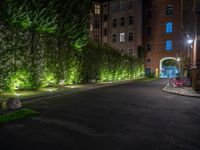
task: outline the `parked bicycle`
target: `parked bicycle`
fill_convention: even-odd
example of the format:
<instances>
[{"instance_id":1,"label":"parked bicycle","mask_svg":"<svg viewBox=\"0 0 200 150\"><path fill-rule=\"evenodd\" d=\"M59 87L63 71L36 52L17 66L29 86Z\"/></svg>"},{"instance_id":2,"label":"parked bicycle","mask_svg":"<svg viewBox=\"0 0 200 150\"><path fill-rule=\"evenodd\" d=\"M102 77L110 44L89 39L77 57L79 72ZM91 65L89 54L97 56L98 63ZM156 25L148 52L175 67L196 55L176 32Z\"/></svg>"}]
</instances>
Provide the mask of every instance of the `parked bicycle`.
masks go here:
<instances>
[{"instance_id":1,"label":"parked bicycle","mask_svg":"<svg viewBox=\"0 0 200 150\"><path fill-rule=\"evenodd\" d=\"M178 78L170 79L169 84L170 86L175 87L179 87L190 86L191 84L190 79L187 77L176 77Z\"/></svg>"}]
</instances>

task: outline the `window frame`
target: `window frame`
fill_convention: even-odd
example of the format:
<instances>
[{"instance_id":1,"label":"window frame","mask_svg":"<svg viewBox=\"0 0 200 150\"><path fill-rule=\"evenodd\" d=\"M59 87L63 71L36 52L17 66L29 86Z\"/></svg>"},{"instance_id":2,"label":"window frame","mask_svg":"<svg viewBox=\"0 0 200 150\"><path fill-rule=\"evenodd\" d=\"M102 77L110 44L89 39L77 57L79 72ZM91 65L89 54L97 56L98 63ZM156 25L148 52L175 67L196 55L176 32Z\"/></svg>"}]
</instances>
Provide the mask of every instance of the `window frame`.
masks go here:
<instances>
[{"instance_id":1,"label":"window frame","mask_svg":"<svg viewBox=\"0 0 200 150\"><path fill-rule=\"evenodd\" d=\"M94 14L96 15L100 15L101 11L101 7L100 4L95 4L94 7Z\"/></svg>"},{"instance_id":2,"label":"window frame","mask_svg":"<svg viewBox=\"0 0 200 150\"><path fill-rule=\"evenodd\" d=\"M112 36L112 42L115 43L117 42L117 36L118 35L114 34Z\"/></svg>"},{"instance_id":3,"label":"window frame","mask_svg":"<svg viewBox=\"0 0 200 150\"><path fill-rule=\"evenodd\" d=\"M125 41L125 32L121 32L123 33L120 33L120 43L124 43Z\"/></svg>"},{"instance_id":4,"label":"window frame","mask_svg":"<svg viewBox=\"0 0 200 150\"><path fill-rule=\"evenodd\" d=\"M122 26L120 27L125 26L125 18L123 17L121 17L120 22L120 26Z\"/></svg>"},{"instance_id":5,"label":"window frame","mask_svg":"<svg viewBox=\"0 0 200 150\"><path fill-rule=\"evenodd\" d=\"M134 23L133 18L133 16L129 16L128 20L128 24L131 25L135 24Z\"/></svg>"},{"instance_id":6,"label":"window frame","mask_svg":"<svg viewBox=\"0 0 200 150\"><path fill-rule=\"evenodd\" d=\"M117 27L117 19L113 19L112 23L112 27L115 28Z\"/></svg>"},{"instance_id":7,"label":"window frame","mask_svg":"<svg viewBox=\"0 0 200 150\"><path fill-rule=\"evenodd\" d=\"M171 40L166 40L165 43L165 50L170 52L171 51L173 50L173 41Z\"/></svg>"},{"instance_id":8,"label":"window frame","mask_svg":"<svg viewBox=\"0 0 200 150\"><path fill-rule=\"evenodd\" d=\"M165 27L166 25L166 33L172 33L173 31L173 22L166 22Z\"/></svg>"},{"instance_id":9,"label":"window frame","mask_svg":"<svg viewBox=\"0 0 200 150\"><path fill-rule=\"evenodd\" d=\"M133 41L133 32L129 32L128 35L128 41L131 41L129 42Z\"/></svg>"},{"instance_id":10,"label":"window frame","mask_svg":"<svg viewBox=\"0 0 200 150\"><path fill-rule=\"evenodd\" d=\"M167 4L166 11L166 15L169 16L173 15L173 5L169 4L168 6Z\"/></svg>"}]
</instances>

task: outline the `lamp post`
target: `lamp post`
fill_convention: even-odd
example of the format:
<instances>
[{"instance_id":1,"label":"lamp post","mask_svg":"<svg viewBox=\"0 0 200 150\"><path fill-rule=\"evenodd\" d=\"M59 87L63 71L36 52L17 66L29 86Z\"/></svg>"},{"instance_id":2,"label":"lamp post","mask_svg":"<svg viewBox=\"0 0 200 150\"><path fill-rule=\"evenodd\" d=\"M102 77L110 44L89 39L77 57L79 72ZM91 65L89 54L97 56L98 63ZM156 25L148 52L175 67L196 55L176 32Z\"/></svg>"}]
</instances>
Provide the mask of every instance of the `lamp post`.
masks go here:
<instances>
[{"instance_id":1,"label":"lamp post","mask_svg":"<svg viewBox=\"0 0 200 150\"><path fill-rule=\"evenodd\" d=\"M191 51L192 45L194 40L190 38L187 40L188 44L188 69L187 76L189 79L190 75L190 67L191 63L190 65L191 62L191 58L190 60L191 56Z\"/></svg>"}]
</instances>

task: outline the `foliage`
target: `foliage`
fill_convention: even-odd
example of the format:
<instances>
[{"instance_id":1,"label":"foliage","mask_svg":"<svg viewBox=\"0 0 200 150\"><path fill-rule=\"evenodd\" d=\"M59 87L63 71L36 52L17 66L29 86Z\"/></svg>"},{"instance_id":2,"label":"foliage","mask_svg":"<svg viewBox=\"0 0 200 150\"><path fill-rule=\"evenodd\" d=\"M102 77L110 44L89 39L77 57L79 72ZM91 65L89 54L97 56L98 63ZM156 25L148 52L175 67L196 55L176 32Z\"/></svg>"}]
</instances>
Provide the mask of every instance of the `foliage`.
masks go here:
<instances>
[{"instance_id":1,"label":"foliage","mask_svg":"<svg viewBox=\"0 0 200 150\"><path fill-rule=\"evenodd\" d=\"M107 81L112 81L125 80L137 78L141 77L144 75L144 71L143 60L138 58L134 58L126 55L121 55L117 50L112 48L108 46L97 45L90 43L88 45L84 47L83 52L83 70L82 68L83 74L83 80L86 81L94 80Z\"/></svg>"},{"instance_id":2,"label":"foliage","mask_svg":"<svg viewBox=\"0 0 200 150\"><path fill-rule=\"evenodd\" d=\"M123 55L123 56L114 49L107 46L98 45L88 42L88 20L90 0L82 0L66 1L64 4L62 0L46 0L42 2L39 0L22 0L18 1L14 0L4 0L3 11L0 15L0 19L4 18L0 25L0 78L0 91L6 91L13 92L18 89L37 89L41 87L51 86L55 86L63 82L66 84L76 84L86 82L90 82L91 80L108 81L112 81L132 79L142 77L144 73L143 60Z\"/></svg>"},{"instance_id":3,"label":"foliage","mask_svg":"<svg viewBox=\"0 0 200 150\"><path fill-rule=\"evenodd\" d=\"M21 109L19 110L5 114L1 115L0 118L0 125L3 124L4 124L18 120L20 120L32 117L39 115L39 112L29 109Z\"/></svg>"},{"instance_id":4,"label":"foliage","mask_svg":"<svg viewBox=\"0 0 200 150\"><path fill-rule=\"evenodd\" d=\"M76 84L81 82L81 70L82 66L81 61L81 53L79 51L69 50L67 54L66 64L66 68L65 72L66 70L65 83L68 84Z\"/></svg>"},{"instance_id":5,"label":"foliage","mask_svg":"<svg viewBox=\"0 0 200 150\"><path fill-rule=\"evenodd\" d=\"M14 92L16 90L22 89L26 89L31 88L31 83L29 79L30 77L29 71L28 73L27 70L20 70L10 73L6 79L6 85L5 83L7 91Z\"/></svg>"}]
</instances>

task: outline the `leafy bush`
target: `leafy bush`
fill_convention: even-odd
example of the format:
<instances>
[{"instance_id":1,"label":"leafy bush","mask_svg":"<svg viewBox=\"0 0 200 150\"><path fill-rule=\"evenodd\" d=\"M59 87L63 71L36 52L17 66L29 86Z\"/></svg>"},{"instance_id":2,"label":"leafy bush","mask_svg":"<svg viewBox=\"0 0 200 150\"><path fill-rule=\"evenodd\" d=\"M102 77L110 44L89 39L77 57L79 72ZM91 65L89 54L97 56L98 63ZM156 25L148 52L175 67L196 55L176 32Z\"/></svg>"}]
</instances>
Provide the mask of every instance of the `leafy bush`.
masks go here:
<instances>
[{"instance_id":1,"label":"leafy bush","mask_svg":"<svg viewBox=\"0 0 200 150\"><path fill-rule=\"evenodd\" d=\"M14 92L15 90L24 89L30 89L32 85L32 84L29 79L30 79L30 75L28 71L27 73L27 70L18 70L16 71L11 73L7 76L5 86L6 86L5 89L10 92Z\"/></svg>"}]
</instances>

